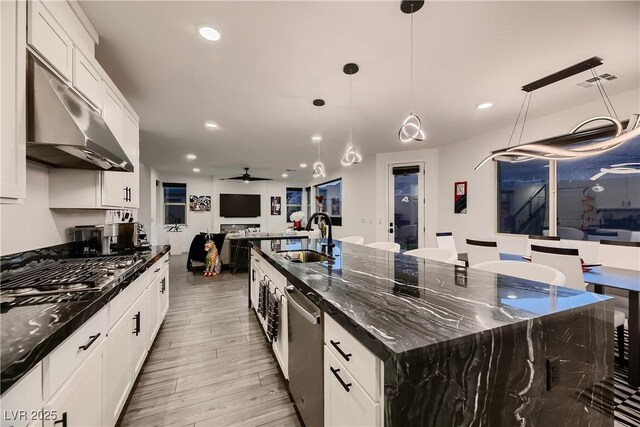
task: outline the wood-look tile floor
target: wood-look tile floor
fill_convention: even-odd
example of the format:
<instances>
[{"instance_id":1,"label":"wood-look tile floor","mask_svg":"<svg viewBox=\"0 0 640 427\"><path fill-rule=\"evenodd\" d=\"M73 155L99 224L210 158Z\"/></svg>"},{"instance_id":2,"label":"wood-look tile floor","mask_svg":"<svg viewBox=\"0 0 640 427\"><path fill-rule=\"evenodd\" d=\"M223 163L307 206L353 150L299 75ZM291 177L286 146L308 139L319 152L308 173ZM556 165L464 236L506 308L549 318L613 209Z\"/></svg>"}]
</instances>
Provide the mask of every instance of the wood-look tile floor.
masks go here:
<instances>
[{"instance_id":1,"label":"wood-look tile floor","mask_svg":"<svg viewBox=\"0 0 640 427\"><path fill-rule=\"evenodd\" d=\"M232 275L226 271L214 278L204 278L200 273L194 274L186 270L186 256L171 256L170 267L170 300L168 313L118 423L119 427L140 426L282 426L300 426L293 404L289 398L283 378L255 316L247 307L247 273Z\"/></svg>"}]
</instances>

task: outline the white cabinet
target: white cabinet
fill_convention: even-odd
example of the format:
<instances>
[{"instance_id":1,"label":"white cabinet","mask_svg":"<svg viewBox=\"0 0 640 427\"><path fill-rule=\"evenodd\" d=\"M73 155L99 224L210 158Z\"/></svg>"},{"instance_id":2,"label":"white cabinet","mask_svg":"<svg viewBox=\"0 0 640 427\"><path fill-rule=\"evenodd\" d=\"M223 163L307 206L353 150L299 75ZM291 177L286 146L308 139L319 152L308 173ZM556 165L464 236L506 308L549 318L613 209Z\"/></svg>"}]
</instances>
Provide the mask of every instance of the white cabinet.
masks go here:
<instances>
[{"instance_id":1,"label":"white cabinet","mask_svg":"<svg viewBox=\"0 0 640 427\"><path fill-rule=\"evenodd\" d=\"M289 377L288 374L288 305L286 296L277 288L276 288L275 292L280 302L278 322L278 329L277 338L274 342L272 348L278 362L285 378L287 381Z\"/></svg>"},{"instance_id":2,"label":"white cabinet","mask_svg":"<svg viewBox=\"0 0 640 427\"><path fill-rule=\"evenodd\" d=\"M130 365L132 377L136 377L142 368L147 352L148 345L147 338L149 332L148 328L149 322L147 306L148 302L148 295L146 292L140 296L129 312L129 319L131 319L132 330L130 347L131 351L131 363Z\"/></svg>"},{"instance_id":3,"label":"white cabinet","mask_svg":"<svg viewBox=\"0 0 640 427\"><path fill-rule=\"evenodd\" d=\"M139 205L139 124L132 114L125 109L123 121L123 137L121 143L125 152L134 166L134 172L122 174L122 183L126 194L124 206L131 208L137 208Z\"/></svg>"},{"instance_id":4,"label":"white cabinet","mask_svg":"<svg viewBox=\"0 0 640 427\"><path fill-rule=\"evenodd\" d=\"M105 381L105 392L106 394L103 424L109 426L114 426L125 403L133 382L133 378L131 374L130 363L131 358L130 351L130 343L133 329L129 317L125 315L118 320L108 332L107 349L107 359Z\"/></svg>"},{"instance_id":5,"label":"white cabinet","mask_svg":"<svg viewBox=\"0 0 640 427\"><path fill-rule=\"evenodd\" d=\"M257 311L258 301L258 294L260 285L260 281L264 279L264 275L258 264L259 260L252 255L251 263L250 292L250 299L252 307Z\"/></svg>"},{"instance_id":6,"label":"white cabinet","mask_svg":"<svg viewBox=\"0 0 640 427\"><path fill-rule=\"evenodd\" d=\"M148 321L147 349L150 349L160 326L160 313L159 311L161 282L163 281L163 276L159 276L151 283L147 290L147 323Z\"/></svg>"},{"instance_id":7,"label":"white cabinet","mask_svg":"<svg viewBox=\"0 0 640 427\"><path fill-rule=\"evenodd\" d=\"M87 98L92 103L100 110L102 107L102 79L91 61L76 47L73 51L73 86Z\"/></svg>"},{"instance_id":8,"label":"white cabinet","mask_svg":"<svg viewBox=\"0 0 640 427\"><path fill-rule=\"evenodd\" d=\"M163 273L162 279L159 284L159 327L166 315L168 311L169 305L169 270L166 266ZM168 257L164 262L168 263L169 259Z\"/></svg>"},{"instance_id":9,"label":"white cabinet","mask_svg":"<svg viewBox=\"0 0 640 427\"><path fill-rule=\"evenodd\" d=\"M382 426L381 405L369 396L351 374L325 346L324 355L324 421L326 426Z\"/></svg>"},{"instance_id":10,"label":"white cabinet","mask_svg":"<svg viewBox=\"0 0 640 427\"><path fill-rule=\"evenodd\" d=\"M73 63L73 42L60 25L46 8L42 2L35 0L29 2L28 43L39 52L56 71L69 81L71 80Z\"/></svg>"},{"instance_id":11,"label":"white cabinet","mask_svg":"<svg viewBox=\"0 0 640 427\"><path fill-rule=\"evenodd\" d=\"M104 351L104 340L97 347L93 348L91 353L77 370L73 372L56 394L45 404L44 411L55 411L57 415L57 420L45 420L44 426L51 427L60 423L64 426L102 426L102 402Z\"/></svg>"},{"instance_id":12,"label":"white cabinet","mask_svg":"<svg viewBox=\"0 0 640 427\"><path fill-rule=\"evenodd\" d=\"M2 36L0 40L0 167L0 203L20 203L26 196L26 35L24 31L26 24L26 3L13 0L0 1L0 27Z\"/></svg>"},{"instance_id":13,"label":"white cabinet","mask_svg":"<svg viewBox=\"0 0 640 427\"><path fill-rule=\"evenodd\" d=\"M2 410L1 427L25 427L31 420L31 411L38 411L42 406L43 401L42 378L42 366L39 362L35 367L30 370L22 379L3 394L1 402Z\"/></svg>"}]
</instances>

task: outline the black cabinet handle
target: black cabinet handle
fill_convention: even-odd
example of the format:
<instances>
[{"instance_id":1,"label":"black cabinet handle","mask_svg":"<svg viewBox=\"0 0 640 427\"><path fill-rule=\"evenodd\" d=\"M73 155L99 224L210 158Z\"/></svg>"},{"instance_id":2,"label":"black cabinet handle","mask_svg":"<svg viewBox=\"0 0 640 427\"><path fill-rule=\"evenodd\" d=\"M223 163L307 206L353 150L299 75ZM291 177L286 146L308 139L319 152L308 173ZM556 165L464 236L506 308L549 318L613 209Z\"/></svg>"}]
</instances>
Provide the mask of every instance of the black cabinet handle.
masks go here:
<instances>
[{"instance_id":1,"label":"black cabinet handle","mask_svg":"<svg viewBox=\"0 0 640 427\"><path fill-rule=\"evenodd\" d=\"M61 423L62 423L62 427L67 427L67 412L65 412L62 414L62 418L60 420L54 421L54 425Z\"/></svg>"},{"instance_id":2,"label":"black cabinet handle","mask_svg":"<svg viewBox=\"0 0 640 427\"><path fill-rule=\"evenodd\" d=\"M330 368L331 371L338 380L345 390L348 392L351 390L349 388L353 385L350 383L345 383L343 379L338 375L338 371L339 373L340 369L334 369L335 368L331 367Z\"/></svg>"},{"instance_id":3,"label":"black cabinet handle","mask_svg":"<svg viewBox=\"0 0 640 427\"><path fill-rule=\"evenodd\" d=\"M164 260L164 263L169 263L170 259L168 258Z\"/></svg>"},{"instance_id":4,"label":"black cabinet handle","mask_svg":"<svg viewBox=\"0 0 640 427\"><path fill-rule=\"evenodd\" d=\"M158 268L154 270L154 273L157 273L162 269Z\"/></svg>"},{"instance_id":5,"label":"black cabinet handle","mask_svg":"<svg viewBox=\"0 0 640 427\"><path fill-rule=\"evenodd\" d=\"M256 271L254 270L252 270L252 281L255 282L255 278L256 274L255 275Z\"/></svg>"},{"instance_id":6,"label":"black cabinet handle","mask_svg":"<svg viewBox=\"0 0 640 427\"><path fill-rule=\"evenodd\" d=\"M140 332L140 320L141 314L139 311L133 318L134 321L135 319L135 330L132 332L137 336L138 336Z\"/></svg>"},{"instance_id":7,"label":"black cabinet handle","mask_svg":"<svg viewBox=\"0 0 640 427\"><path fill-rule=\"evenodd\" d=\"M89 337L90 339L87 344L83 345L84 346L79 346L79 349L86 350L100 337L101 333L99 333L95 335Z\"/></svg>"},{"instance_id":8,"label":"black cabinet handle","mask_svg":"<svg viewBox=\"0 0 640 427\"><path fill-rule=\"evenodd\" d=\"M352 354L350 353L346 354L338 345L341 343L339 342L334 342L333 340L329 340L332 345L345 360L349 361Z\"/></svg>"},{"instance_id":9,"label":"black cabinet handle","mask_svg":"<svg viewBox=\"0 0 640 427\"><path fill-rule=\"evenodd\" d=\"M165 292L165 286L166 278L163 278L161 282L161 287L160 291L163 295Z\"/></svg>"}]
</instances>

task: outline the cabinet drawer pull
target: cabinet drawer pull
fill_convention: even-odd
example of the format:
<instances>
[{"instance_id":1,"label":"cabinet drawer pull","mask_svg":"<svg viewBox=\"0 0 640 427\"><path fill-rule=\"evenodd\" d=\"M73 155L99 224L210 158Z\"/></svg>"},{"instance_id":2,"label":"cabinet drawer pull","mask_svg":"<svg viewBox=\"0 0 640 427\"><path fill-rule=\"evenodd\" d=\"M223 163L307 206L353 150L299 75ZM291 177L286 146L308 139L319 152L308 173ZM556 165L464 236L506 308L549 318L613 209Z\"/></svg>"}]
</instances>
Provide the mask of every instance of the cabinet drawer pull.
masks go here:
<instances>
[{"instance_id":1,"label":"cabinet drawer pull","mask_svg":"<svg viewBox=\"0 0 640 427\"><path fill-rule=\"evenodd\" d=\"M98 334L88 337L91 339L85 345L79 346L79 349L86 350L100 337L101 333L96 333Z\"/></svg>"},{"instance_id":2,"label":"cabinet drawer pull","mask_svg":"<svg viewBox=\"0 0 640 427\"><path fill-rule=\"evenodd\" d=\"M346 391L348 392L351 390L349 389L352 385L352 383L345 383L342 378L338 375L338 371L339 373L340 369L335 369L332 367L330 367L331 372L332 372Z\"/></svg>"},{"instance_id":3,"label":"cabinet drawer pull","mask_svg":"<svg viewBox=\"0 0 640 427\"><path fill-rule=\"evenodd\" d=\"M61 423L62 423L62 427L67 427L67 412L65 412L62 414L62 418L60 420L54 421L54 425Z\"/></svg>"},{"instance_id":4,"label":"cabinet drawer pull","mask_svg":"<svg viewBox=\"0 0 640 427\"><path fill-rule=\"evenodd\" d=\"M160 291L163 295L165 292L165 290L166 278L163 278L161 282L161 287Z\"/></svg>"},{"instance_id":5,"label":"cabinet drawer pull","mask_svg":"<svg viewBox=\"0 0 640 427\"><path fill-rule=\"evenodd\" d=\"M140 332L140 320L141 314L142 313L138 312L137 313L133 318L134 321L135 319L135 330L132 332L137 336L138 336Z\"/></svg>"},{"instance_id":6,"label":"cabinet drawer pull","mask_svg":"<svg viewBox=\"0 0 640 427\"><path fill-rule=\"evenodd\" d=\"M349 361L352 354L350 353L344 353L344 352L338 345L341 343L339 342L334 342L333 340L329 340L332 345L345 360Z\"/></svg>"},{"instance_id":7,"label":"cabinet drawer pull","mask_svg":"<svg viewBox=\"0 0 640 427\"><path fill-rule=\"evenodd\" d=\"M168 258L164 260L164 263L169 263L170 259Z\"/></svg>"},{"instance_id":8,"label":"cabinet drawer pull","mask_svg":"<svg viewBox=\"0 0 640 427\"><path fill-rule=\"evenodd\" d=\"M154 270L154 273L157 273L162 269L158 268Z\"/></svg>"}]
</instances>

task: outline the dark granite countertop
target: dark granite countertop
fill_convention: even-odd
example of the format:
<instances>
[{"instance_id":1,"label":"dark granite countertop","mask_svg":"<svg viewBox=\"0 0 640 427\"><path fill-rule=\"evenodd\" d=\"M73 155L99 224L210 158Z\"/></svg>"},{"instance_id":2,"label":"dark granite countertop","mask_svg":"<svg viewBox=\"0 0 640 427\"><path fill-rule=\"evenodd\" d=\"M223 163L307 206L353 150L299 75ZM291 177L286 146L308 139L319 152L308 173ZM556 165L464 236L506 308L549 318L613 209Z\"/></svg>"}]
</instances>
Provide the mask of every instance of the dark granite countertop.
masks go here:
<instances>
[{"instance_id":1,"label":"dark granite countertop","mask_svg":"<svg viewBox=\"0 0 640 427\"><path fill-rule=\"evenodd\" d=\"M1 382L1 394L6 391L34 366L108 303L112 299L170 250L170 246L152 246L149 250L135 252L143 261L99 292L91 293L92 298L85 301L54 303L14 307L0 313L0 334L1 352L0 356ZM12 256L13 260L19 260L19 265L23 268L31 262L37 262L37 258L43 256L43 252L32 251L19 256ZM49 258L58 258L72 255L67 253L63 255L50 251L45 256ZM10 263L4 262L5 267Z\"/></svg>"},{"instance_id":2,"label":"dark granite countertop","mask_svg":"<svg viewBox=\"0 0 640 427\"><path fill-rule=\"evenodd\" d=\"M226 239L233 240L240 240L259 241L263 240L284 239L306 239L309 237L306 235L286 235L283 233L257 233L253 235L249 235L241 236L242 235L234 236L230 236Z\"/></svg>"},{"instance_id":3,"label":"dark granite countertop","mask_svg":"<svg viewBox=\"0 0 640 427\"><path fill-rule=\"evenodd\" d=\"M253 247L294 285L350 332L383 361L400 354L420 350L435 344L509 327L536 318L547 316L602 302L611 298L605 296L447 264L441 263L337 241L333 253L336 261L320 263L293 263L275 252L282 250L310 249L321 251L321 241L311 239L298 241L273 240L253 243Z\"/></svg>"}]
</instances>

